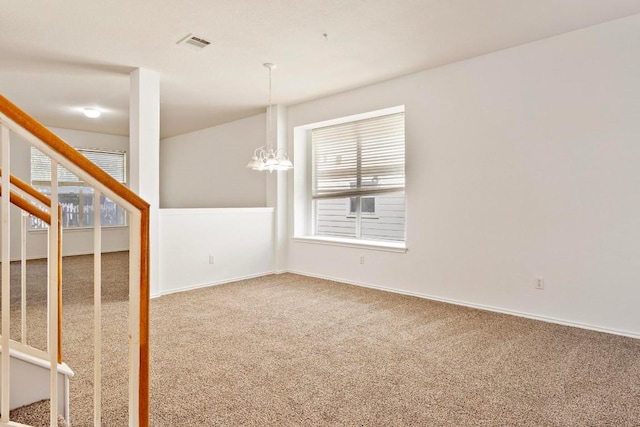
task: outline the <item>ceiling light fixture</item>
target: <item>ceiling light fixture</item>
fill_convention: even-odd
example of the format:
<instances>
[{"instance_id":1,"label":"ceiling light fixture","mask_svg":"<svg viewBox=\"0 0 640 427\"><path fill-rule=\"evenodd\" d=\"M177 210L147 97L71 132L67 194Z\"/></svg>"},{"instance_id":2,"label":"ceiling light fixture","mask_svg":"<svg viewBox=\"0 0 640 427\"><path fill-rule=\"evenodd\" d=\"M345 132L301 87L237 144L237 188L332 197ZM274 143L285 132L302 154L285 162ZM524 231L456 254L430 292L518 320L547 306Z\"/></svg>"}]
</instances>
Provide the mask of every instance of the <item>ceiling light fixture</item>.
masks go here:
<instances>
[{"instance_id":1,"label":"ceiling light fixture","mask_svg":"<svg viewBox=\"0 0 640 427\"><path fill-rule=\"evenodd\" d=\"M256 149L252 158L249 162L246 167L251 169L260 171L267 170L270 172L283 170L284 171L293 168L293 164L288 158L286 151L282 149L275 148L271 142L271 127L272 119L271 115L272 109L271 101L272 85L272 71L276 66L271 63L266 63L262 65L269 70L269 94L267 111L266 144Z\"/></svg>"},{"instance_id":2,"label":"ceiling light fixture","mask_svg":"<svg viewBox=\"0 0 640 427\"><path fill-rule=\"evenodd\" d=\"M101 111L97 109L93 108L84 108L83 111L84 115L89 118L96 118L100 117L101 113Z\"/></svg>"}]
</instances>

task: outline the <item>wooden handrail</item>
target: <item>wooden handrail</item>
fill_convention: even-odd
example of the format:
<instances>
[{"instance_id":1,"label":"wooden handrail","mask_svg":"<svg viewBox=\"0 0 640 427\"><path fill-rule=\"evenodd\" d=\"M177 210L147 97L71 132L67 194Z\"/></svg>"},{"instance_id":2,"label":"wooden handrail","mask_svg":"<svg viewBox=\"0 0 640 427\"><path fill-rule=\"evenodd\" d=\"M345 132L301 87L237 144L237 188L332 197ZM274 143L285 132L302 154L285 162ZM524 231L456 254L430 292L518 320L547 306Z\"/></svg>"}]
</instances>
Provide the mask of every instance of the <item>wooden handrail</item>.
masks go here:
<instances>
[{"instance_id":1,"label":"wooden handrail","mask_svg":"<svg viewBox=\"0 0 640 427\"><path fill-rule=\"evenodd\" d=\"M39 219L50 225L51 223L51 216L49 213L42 210L25 199L20 195L14 191L10 191L10 199L11 203ZM2 187L0 184L0 197L2 194Z\"/></svg>"},{"instance_id":2,"label":"wooden handrail","mask_svg":"<svg viewBox=\"0 0 640 427\"><path fill-rule=\"evenodd\" d=\"M138 409L139 421L139 427L149 427L149 300L150 294L149 271L149 235L150 205L143 199L111 176L80 153L74 148L3 96L0 94L0 111L9 119L42 142L77 167L93 177L99 183L140 212L140 277L140 303L139 310L140 314L139 333L139 405Z\"/></svg>"},{"instance_id":3,"label":"wooden handrail","mask_svg":"<svg viewBox=\"0 0 640 427\"><path fill-rule=\"evenodd\" d=\"M46 206L50 208L51 206L51 200L49 197L42 193L26 182L15 176L12 173L10 176L10 183L15 186L22 191L28 194L32 197L38 200ZM0 168L0 177L2 174L2 168Z\"/></svg>"},{"instance_id":4,"label":"wooden handrail","mask_svg":"<svg viewBox=\"0 0 640 427\"><path fill-rule=\"evenodd\" d=\"M149 242L150 210L147 209L141 212L140 225L140 231L141 239L140 243L141 273L141 284L143 279L146 286L141 285L140 292L140 357L139 396L139 422L140 426L149 427L150 423L150 391L149 374L150 358L149 329L150 319L149 304L150 298L149 275L149 268L150 262L149 258L150 248ZM142 374L143 370L146 371L146 376Z\"/></svg>"}]
</instances>

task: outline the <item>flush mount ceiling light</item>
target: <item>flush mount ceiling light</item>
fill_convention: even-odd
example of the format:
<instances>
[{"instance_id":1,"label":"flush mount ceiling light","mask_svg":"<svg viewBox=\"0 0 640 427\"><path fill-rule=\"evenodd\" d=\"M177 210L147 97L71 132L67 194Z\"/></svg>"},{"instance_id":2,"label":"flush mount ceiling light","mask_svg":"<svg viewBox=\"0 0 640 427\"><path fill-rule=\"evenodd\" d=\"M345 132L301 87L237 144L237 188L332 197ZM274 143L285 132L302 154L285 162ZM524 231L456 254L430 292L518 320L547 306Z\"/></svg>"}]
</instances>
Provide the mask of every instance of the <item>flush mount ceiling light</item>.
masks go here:
<instances>
[{"instance_id":1,"label":"flush mount ceiling light","mask_svg":"<svg viewBox=\"0 0 640 427\"><path fill-rule=\"evenodd\" d=\"M271 63L262 64L269 70L269 84L268 88L269 94L267 111L266 144L256 149L252 158L249 162L246 167L251 169L260 171L267 170L270 172L281 170L285 171L293 168L293 164L288 158L286 151L283 149L278 149L274 147L271 141L271 122L272 124L271 115L272 106L271 103L272 81L271 72L276 66Z\"/></svg>"},{"instance_id":2,"label":"flush mount ceiling light","mask_svg":"<svg viewBox=\"0 0 640 427\"><path fill-rule=\"evenodd\" d=\"M86 117L91 118L96 118L100 117L101 113L101 111L95 108L84 108L83 111L83 113Z\"/></svg>"}]
</instances>

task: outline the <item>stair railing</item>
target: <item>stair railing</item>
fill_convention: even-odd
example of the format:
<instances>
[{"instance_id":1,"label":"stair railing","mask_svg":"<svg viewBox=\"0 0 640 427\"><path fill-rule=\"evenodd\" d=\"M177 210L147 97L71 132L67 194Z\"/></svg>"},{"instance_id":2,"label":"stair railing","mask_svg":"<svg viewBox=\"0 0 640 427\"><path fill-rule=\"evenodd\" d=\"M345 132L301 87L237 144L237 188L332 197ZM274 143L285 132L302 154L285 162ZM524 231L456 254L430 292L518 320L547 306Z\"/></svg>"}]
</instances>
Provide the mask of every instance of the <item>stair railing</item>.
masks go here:
<instances>
[{"instance_id":1,"label":"stair railing","mask_svg":"<svg viewBox=\"0 0 640 427\"><path fill-rule=\"evenodd\" d=\"M36 348L28 345L27 338L28 333L26 304L27 298L26 263L27 259L26 250L26 238L29 218L33 216L48 226L51 227L51 218L50 209L52 205L50 198L14 175L10 175L9 181L11 186L10 203L22 210L21 221L21 254L20 258L21 268L21 341L11 341L11 347L27 354L42 358L42 352ZM56 226L58 238L58 258L57 262L58 282L57 302L58 308L58 321L57 362L61 364L63 360L62 351L62 258L61 250L62 242L61 206L58 204L58 221ZM2 194L2 185L0 185L0 197ZM2 175L2 168L0 168L0 178Z\"/></svg>"},{"instance_id":2,"label":"stair railing","mask_svg":"<svg viewBox=\"0 0 640 427\"><path fill-rule=\"evenodd\" d=\"M15 341L10 338L8 330L10 327L9 322L5 322L4 313L10 312L5 302L10 300L9 287L4 266L9 264L3 259L3 270L2 274L3 284L2 292L3 300L3 308L2 348L9 350L3 353L3 358L8 358L11 349L15 349L23 353L42 360L53 360L55 352L57 362L51 370L51 375L58 375L58 364L62 364L62 281L62 260L61 251L62 225L60 219L61 208L58 204L58 220L55 228L57 236L58 258L53 261L57 276L57 291L55 295L57 302L57 320L58 336L55 345L48 343L47 350L40 349L29 344L27 340L28 333L27 312L26 248L27 221L33 216L51 228L51 199L14 175L9 175L10 193L9 202L21 210L21 252L20 256L21 270L20 291L21 335L19 341ZM2 384L3 399L2 406L2 413L9 414L8 408L11 392L9 379ZM8 362L2 364L2 377L10 378ZM67 400L64 411L65 419L69 421L69 409ZM51 405L57 405L59 400L56 394L51 401ZM63 389L68 391L68 379ZM0 198L4 187L0 184ZM8 418L2 421L11 422ZM0 167L0 177L3 171ZM1 184L6 185L5 179Z\"/></svg>"},{"instance_id":3,"label":"stair railing","mask_svg":"<svg viewBox=\"0 0 640 427\"><path fill-rule=\"evenodd\" d=\"M101 338L100 318L101 272L101 236L99 200L104 195L125 209L128 215L129 243L129 427L149 427L149 204L112 177L7 99L0 95L0 107L2 187L11 189L10 144L10 131L19 136L51 159L51 189L50 206L58 206L58 165L62 166L94 189L94 349L94 426L101 425L101 403L100 358ZM59 307L60 279L59 261L61 253L61 238L56 227L49 227L49 299L48 336L50 361L52 370L50 387L51 397L51 426L57 425L57 364L61 357L61 311ZM2 343L9 345L10 308L9 304L10 220L10 197L3 197L1 206L2 222ZM9 352L2 351L2 396L0 425L13 425L8 418L10 385L8 372L9 364ZM61 214L59 209L49 209L50 224L59 224ZM52 343L58 342L57 351L51 351ZM19 188L15 178L13 184Z\"/></svg>"}]
</instances>

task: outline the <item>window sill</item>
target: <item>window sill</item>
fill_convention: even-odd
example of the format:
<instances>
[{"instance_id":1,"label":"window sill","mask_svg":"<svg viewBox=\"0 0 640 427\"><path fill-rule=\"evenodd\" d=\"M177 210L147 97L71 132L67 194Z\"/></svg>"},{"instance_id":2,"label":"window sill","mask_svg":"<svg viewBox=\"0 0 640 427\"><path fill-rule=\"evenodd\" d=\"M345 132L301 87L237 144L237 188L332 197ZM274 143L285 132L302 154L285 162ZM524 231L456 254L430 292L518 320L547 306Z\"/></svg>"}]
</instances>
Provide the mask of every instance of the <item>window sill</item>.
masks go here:
<instances>
[{"instance_id":1,"label":"window sill","mask_svg":"<svg viewBox=\"0 0 640 427\"><path fill-rule=\"evenodd\" d=\"M348 239L331 237L307 236L302 237L294 237L292 241L303 243L328 245L366 249L400 253L406 253L408 249L407 248L405 242L388 242L365 240Z\"/></svg>"}]
</instances>

